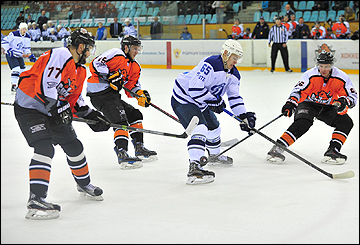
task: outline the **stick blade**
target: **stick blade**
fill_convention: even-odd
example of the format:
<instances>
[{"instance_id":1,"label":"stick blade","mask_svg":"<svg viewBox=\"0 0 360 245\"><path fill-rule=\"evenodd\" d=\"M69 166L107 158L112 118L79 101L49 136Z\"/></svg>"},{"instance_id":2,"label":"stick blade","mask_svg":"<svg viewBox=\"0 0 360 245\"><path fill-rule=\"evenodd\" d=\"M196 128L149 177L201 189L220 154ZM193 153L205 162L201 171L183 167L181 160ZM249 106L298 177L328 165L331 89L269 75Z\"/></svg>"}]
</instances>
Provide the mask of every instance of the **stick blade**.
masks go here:
<instances>
[{"instance_id":1,"label":"stick blade","mask_svg":"<svg viewBox=\"0 0 360 245\"><path fill-rule=\"evenodd\" d=\"M231 146L235 144L239 141L237 138L235 138L230 140L222 142L221 143L221 147L227 147Z\"/></svg>"},{"instance_id":2,"label":"stick blade","mask_svg":"<svg viewBox=\"0 0 360 245\"><path fill-rule=\"evenodd\" d=\"M187 127L185 131L186 134L189 135L191 134L194 129L195 129L199 122L199 118L197 116L193 116L193 117Z\"/></svg>"},{"instance_id":3,"label":"stick blade","mask_svg":"<svg viewBox=\"0 0 360 245\"><path fill-rule=\"evenodd\" d=\"M351 178L355 176L355 173L352 171L348 171L343 173L338 174L334 174L332 175L333 179L346 179Z\"/></svg>"}]
</instances>

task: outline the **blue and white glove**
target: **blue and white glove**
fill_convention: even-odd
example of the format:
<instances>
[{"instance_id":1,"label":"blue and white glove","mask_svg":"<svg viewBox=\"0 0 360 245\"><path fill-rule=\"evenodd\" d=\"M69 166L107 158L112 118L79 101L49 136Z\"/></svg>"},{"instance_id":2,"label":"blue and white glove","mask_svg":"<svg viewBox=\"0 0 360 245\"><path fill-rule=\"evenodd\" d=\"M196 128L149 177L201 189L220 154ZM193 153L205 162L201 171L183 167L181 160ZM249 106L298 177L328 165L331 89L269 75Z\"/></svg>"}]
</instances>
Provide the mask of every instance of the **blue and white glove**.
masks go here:
<instances>
[{"instance_id":1,"label":"blue and white glove","mask_svg":"<svg viewBox=\"0 0 360 245\"><path fill-rule=\"evenodd\" d=\"M28 57L30 61L31 62L36 62L36 58L34 54L32 54Z\"/></svg>"},{"instance_id":2,"label":"blue and white glove","mask_svg":"<svg viewBox=\"0 0 360 245\"><path fill-rule=\"evenodd\" d=\"M209 109L214 112L219 114L219 113L223 112L223 109L226 108L226 105L224 101L221 96L217 95L216 98L218 99L214 100L209 100L203 101L208 104Z\"/></svg>"},{"instance_id":3,"label":"blue and white glove","mask_svg":"<svg viewBox=\"0 0 360 245\"><path fill-rule=\"evenodd\" d=\"M255 133L255 132L256 131L252 130L255 126L256 116L254 112L248 112L246 113L240 114L239 117L242 121L240 124L241 131L242 130L248 132L249 135L251 135Z\"/></svg>"}]
</instances>

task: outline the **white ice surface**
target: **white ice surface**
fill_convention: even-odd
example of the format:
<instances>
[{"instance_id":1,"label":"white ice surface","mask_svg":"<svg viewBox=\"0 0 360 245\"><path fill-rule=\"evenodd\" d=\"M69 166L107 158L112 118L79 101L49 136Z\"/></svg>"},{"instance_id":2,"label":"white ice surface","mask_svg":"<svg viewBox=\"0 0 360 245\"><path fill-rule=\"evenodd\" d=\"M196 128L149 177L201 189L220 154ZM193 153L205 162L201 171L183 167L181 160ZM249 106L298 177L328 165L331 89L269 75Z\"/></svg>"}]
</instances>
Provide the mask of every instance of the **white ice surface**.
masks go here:
<instances>
[{"instance_id":1,"label":"white ice surface","mask_svg":"<svg viewBox=\"0 0 360 245\"><path fill-rule=\"evenodd\" d=\"M144 163L144 167L134 170L120 170L113 148L113 131L95 133L85 123L73 122L78 137L83 144L90 171L92 183L104 189L104 202L81 200L61 147L56 146L47 201L61 205L60 218L53 220L41 221L25 220L26 204L29 192L29 180L28 166L34 150L28 146L18 126L11 106L1 105L1 243L294 243L359 243L359 106L349 111L355 125L341 151L349 157L345 165L328 165L320 162L331 138L332 128L316 120L308 132L289 148L325 171L336 174L351 170L355 172L355 178L343 180L333 180L296 158L286 153L286 161L281 165L271 164L265 161L266 154L273 144L259 135L253 136L226 153L235 159L233 167L207 167L216 173L215 182L205 185L190 186L185 184L188 167L187 140L149 134L145 134L145 147L157 151L159 161ZM240 92L244 99L248 110L257 113L256 129L280 115L280 111L292 88L300 78L302 74L262 71L242 72ZM174 79L183 70L143 69L141 77L142 86L150 92L154 104L173 115L170 100ZM143 128L181 134L184 130L178 123L152 107L144 108L139 107L144 115ZM223 112L218 116L222 129L222 140L241 139L248 135L239 128L238 122ZM276 141L292 122L293 118L282 117L261 131ZM10 92L10 68L6 65L1 65L1 102L13 102L14 96ZM355 87L359 92L359 75L350 75ZM136 99L125 99L137 107ZM130 142L129 153L133 156L133 148ZM84 92L85 99L91 105Z\"/></svg>"}]
</instances>

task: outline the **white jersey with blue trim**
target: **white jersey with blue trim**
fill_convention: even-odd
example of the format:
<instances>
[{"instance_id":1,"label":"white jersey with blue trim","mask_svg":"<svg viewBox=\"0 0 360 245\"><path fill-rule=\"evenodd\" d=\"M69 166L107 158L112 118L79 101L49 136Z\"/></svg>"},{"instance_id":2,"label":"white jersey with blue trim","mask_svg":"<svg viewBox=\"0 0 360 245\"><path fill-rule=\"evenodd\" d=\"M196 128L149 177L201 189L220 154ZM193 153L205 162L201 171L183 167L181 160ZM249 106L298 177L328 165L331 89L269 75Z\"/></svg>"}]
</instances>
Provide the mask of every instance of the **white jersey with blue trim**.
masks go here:
<instances>
[{"instance_id":1,"label":"white jersey with blue trim","mask_svg":"<svg viewBox=\"0 0 360 245\"><path fill-rule=\"evenodd\" d=\"M20 29L16 31L10 32L8 36L4 37L2 41L1 42L2 47L4 48L5 52L11 48L14 52L14 56L19 57L23 57L23 54L30 54L31 52L30 43L31 39L30 34L26 32L23 36L20 33Z\"/></svg>"},{"instance_id":2,"label":"white jersey with blue trim","mask_svg":"<svg viewBox=\"0 0 360 245\"><path fill-rule=\"evenodd\" d=\"M223 96L226 92L230 106L230 107L235 115L246 113L246 110L243 99L239 93L240 80L241 78L239 72L235 66L230 70L225 70L221 55L213 55L205 58L194 68L189 72L186 72L179 74L175 81L175 84L173 90L173 96L179 103L184 104L191 103L197 105L203 112L207 107L206 100L216 100L216 96Z\"/></svg>"}]
</instances>

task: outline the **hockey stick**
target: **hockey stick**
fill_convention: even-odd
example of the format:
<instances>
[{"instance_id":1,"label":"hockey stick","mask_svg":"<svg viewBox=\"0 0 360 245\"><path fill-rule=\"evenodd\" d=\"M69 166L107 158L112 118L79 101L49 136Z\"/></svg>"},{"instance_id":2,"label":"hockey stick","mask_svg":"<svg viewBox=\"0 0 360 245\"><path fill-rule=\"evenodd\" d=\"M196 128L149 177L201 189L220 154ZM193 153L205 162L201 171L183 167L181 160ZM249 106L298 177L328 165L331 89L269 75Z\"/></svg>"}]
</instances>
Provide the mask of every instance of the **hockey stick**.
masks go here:
<instances>
[{"instance_id":1,"label":"hockey stick","mask_svg":"<svg viewBox=\"0 0 360 245\"><path fill-rule=\"evenodd\" d=\"M111 123L110 127L123 129L124 130L141 132L159 135L172 137L179 138L186 138L190 135L197 125L199 121L198 117L194 116L191 120L184 132L183 134L175 134L157 131L144 129L139 128L131 127L124 125L115 124ZM87 119L74 117L72 121L84 122L90 124L95 124L98 123L94 120ZM1 102L2 105L9 105L13 106L15 104L6 102Z\"/></svg>"},{"instance_id":2,"label":"hockey stick","mask_svg":"<svg viewBox=\"0 0 360 245\"><path fill-rule=\"evenodd\" d=\"M337 174L332 174L323 170L297 154L280 144L256 129L251 129L253 130L261 136L281 148L287 152L305 163L311 167L315 169L324 174L332 179L344 179L351 178L355 176L355 173L352 171L348 171L343 173ZM237 120L241 123L245 123L245 122L226 109L224 109L224 113L225 112L229 115Z\"/></svg>"},{"instance_id":3,"label":"hockey stick","mask_svg":"<svg viewBox=\"0 0 360 245\"><path fill-rule=\"evenodd\" d=\"M215 159L216 158L233 148L239 144L244 141L248 138L252 136L253 135L249 135L245 137L241 140L237 142L231 146L227 149L220 153L216 155L215 154ZM269 122L258 129L259 130L263 129L264 128L273 122L278 119L282 116L284 115L282 114L281 114ZM208 158L205 156L201 157L200 160L201 164L206 164L208 162Z\"/></svg>"},{"instance_id":4,"label":"hockey stick","mask_svg":"<svg viewBox=\"0 0 360 245\"><path fill-rule=\"evenodd\" d=\"M172 137L179 138L187 138L189 134L190 135L197 125L199 121L198 117L194 116L187 127L184 133L180 134L175 134L157 131L144 129L126 126L127 125L122 125L111 123L110 122L110 127L117 128L124 130L130 131L134 131L159 135ZM89 124L94 124L98 123L94 120L87 119L74 117L72 121L85 122Z\"/></svg>"},{"instance_id":5,"label":"hockey stick","mask_svg":"<svg viewBox=\"0 0 360 245\"><path fill-rule=\"evenodd\" d=\"M150 103L151 106L168 116L179 123L180 123L179 119L178 119L174 116L163 110L157 106L152 103ZM135 93L129 89L123 86L123 89L131 94L131 96L139 98L143 96L141 96Z\"/></svg>"}]
</instances>

